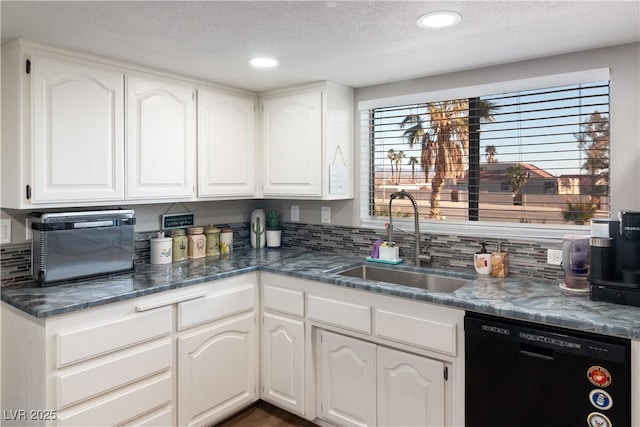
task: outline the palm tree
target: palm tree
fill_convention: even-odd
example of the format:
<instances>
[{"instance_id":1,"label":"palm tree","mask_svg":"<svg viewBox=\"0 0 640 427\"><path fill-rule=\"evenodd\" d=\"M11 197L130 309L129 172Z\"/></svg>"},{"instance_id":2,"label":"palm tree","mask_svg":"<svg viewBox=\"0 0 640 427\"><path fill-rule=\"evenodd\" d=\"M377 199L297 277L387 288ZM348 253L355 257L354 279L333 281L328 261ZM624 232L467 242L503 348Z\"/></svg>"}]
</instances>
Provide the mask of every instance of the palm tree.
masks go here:
<instances>
[{"instance_id":1,"label":"palm tree","mask_svg":"<svg viewBox=\"0 0 640 427\"><path fill-rule=\"evenodd\" d=\"M422 118L422 116L418 114L410 114L404 118L400 125L401 128L409 127L402 135L408 139L408 141L411 148L416 144L420 143L422 145L421 160L422 169L425 173L425 183L429 183L429 170L424 168L426 148L425 147L425 140L429 140L429 135L427 131L423 126L423 123L427 120Z\"/></svg>"},{"instance_id":2,"label":"palm tree","mask_svg":"<svg viewBox=\"0 0 640 427\"><path fill-rule=\"evenodd\" d=\"M400 185L401 171L402 161L406 156L406 155L402 150L397 153L396 153L395 157L396 177L396 184Z\"/></svg>"},{"instance_id":3,"label":"palm tree","mask_svg":"<svg viewBox=\"0 0 640 427\"><path fill-rule=\"evenodd\" d=\"M429 171L434 167L434 174L431 184L430 210L429 219L440 219L440 194L447 179L454 181L458 178L462 177L468 164L469 144L469 99L462 99L424 104L429 117L423 118L418 114L407 115L401 124L401 128L409 127L402 135L407 138L411 147L420 141L421 145L421 166L425 173L425 181L428 182ZM493 107L491 102L484 100L477 100L474 115L483 120L493 120ZM430 126L425 129L425 124Z\"/></svg>"},{"instance_id":4,"label":"palm tree","mask_svg":"<svg viewBox=\"0 0 640 427\"><path fill-rule=\"evenodd\" d=\"M522 198L521 189L526 183L529 177L529 172L523 167L519 164L515 164L507 168L508 178L510 186L511 185L513 192L514 205L522 205Z\"/></svg>"},{"instance_id":5,"label":"palm tree","mask_svg":"<svg viewBox=\"0 0 640 427\"><path fill-rule=\"evenodd\" d=\"M412 183L414 183L416 182L415 177L415 164L416 166L419 162L418 158L415 156L410 156L410 157L407 164L411 166L412 174Z\"/></svg>"},{"instance_id":6,"label":"palm tree","mask_svg":"<svg viewBox=\"0 0 640 427\"><path fill-rule=\"evenodd\" d=\"M387 157L390 161L391 165L391 179L393 182L394 176L394 162L396 157L395 150L393 149L389 149L387 152Z\"/></svg>"},{"instance_id":7,"label":"palm tree","mask_svg":"<svg viewBox=\"0 0 640 427\"><path fill-rule=\"evenodd\" d=\"M579 148L585 151L587 158L582 167L590 174L590 180L589 184L592 203L598 203L601 196L607 192L607 188L609 184L609 165L610 127L608 117L595 110L586 122L582 123L580 133L574 134L579 144Z\"/></svg>"},{"instance_id":8,"label":"palm tree","mask_svg":"<svg viewBox=\"0 0 640 427\"><path fill-rule=\"evenodd\" d=\"M488 163L495 163L497 162L496 153L497 155L497 150L495 146L493 145L487 145L485 149L485 153L487 160Z\"/></svg>"}]
</instances>

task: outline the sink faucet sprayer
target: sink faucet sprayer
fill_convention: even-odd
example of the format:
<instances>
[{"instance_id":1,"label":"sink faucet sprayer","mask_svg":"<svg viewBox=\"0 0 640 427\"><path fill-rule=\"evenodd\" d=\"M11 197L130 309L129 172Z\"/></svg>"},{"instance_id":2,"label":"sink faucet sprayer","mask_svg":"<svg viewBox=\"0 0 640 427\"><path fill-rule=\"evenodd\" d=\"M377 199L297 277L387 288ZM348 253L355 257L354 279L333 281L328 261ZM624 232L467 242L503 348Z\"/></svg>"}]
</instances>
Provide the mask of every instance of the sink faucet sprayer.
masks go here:
<instances>
[{"instance_id":1,"label":"sink faucet sprayer","mask_svg":"<svg viewBox=\"0 0 640 427\"><path fill-rule=\"evenodd\" d=\"M422 253L420 232L419 227L419 216L417 203L413 195L405 190L400 191L390 194L389 207L388 241L390 243L394 241L394 229L392 215L392 203L394 199L401 199L408 198L411 202L413 206L414 216L414 233L411 233L396 227L396 229L414 237L415 237L415 265L419 267L421 266L422 262L427 262L431 260L431 256L427 253Z\"/></svg>"}]
</instances>

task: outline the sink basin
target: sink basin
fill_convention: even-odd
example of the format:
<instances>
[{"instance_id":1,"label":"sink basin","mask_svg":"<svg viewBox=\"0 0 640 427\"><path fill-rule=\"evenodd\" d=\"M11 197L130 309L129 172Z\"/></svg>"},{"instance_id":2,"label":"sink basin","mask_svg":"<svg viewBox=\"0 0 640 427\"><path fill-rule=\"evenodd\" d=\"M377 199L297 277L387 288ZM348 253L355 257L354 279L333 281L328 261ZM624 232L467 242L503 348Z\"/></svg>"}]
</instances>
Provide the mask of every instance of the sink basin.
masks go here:
<instances>
[{"instance_id":1,"label":"sink basin","mask_svg":"<svg viewBox=\"0 0 640 427\"><path fill-rule=\"evenodd\" d=\"M367 265L366 264L337 272L338 275L357 278L415 287L437 292L450 293L463 286L469 280L462 278L452 277L428 273L406 271Z\"/></svg>"}]
</instances>

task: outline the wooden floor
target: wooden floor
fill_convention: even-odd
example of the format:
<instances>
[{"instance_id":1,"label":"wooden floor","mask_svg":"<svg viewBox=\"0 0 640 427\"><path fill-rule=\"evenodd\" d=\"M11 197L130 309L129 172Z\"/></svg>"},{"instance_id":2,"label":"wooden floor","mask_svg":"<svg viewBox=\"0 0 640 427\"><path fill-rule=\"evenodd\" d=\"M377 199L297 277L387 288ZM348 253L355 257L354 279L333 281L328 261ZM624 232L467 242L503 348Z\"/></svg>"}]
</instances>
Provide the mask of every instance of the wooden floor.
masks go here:
<instances>
[{"instance_id":1,"label":"wooden floor","mask_svg":"<svg viewBox=\"0 0 640 427\"><path fill-rule=\"evenodd\" d=\"M317 427L316 425L302 418L296 416L262 401L258 401L254 405L218 424L214 427Z\"/></svg>"}]
</instances>

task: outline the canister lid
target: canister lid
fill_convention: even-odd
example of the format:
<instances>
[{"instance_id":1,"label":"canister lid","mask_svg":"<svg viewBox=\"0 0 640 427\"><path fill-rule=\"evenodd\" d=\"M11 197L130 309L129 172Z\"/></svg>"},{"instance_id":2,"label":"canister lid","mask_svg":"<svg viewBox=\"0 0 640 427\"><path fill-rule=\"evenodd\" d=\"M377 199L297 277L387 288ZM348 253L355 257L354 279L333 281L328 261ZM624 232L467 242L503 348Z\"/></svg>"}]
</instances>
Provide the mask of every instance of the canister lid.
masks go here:
<instances>
[{"instance_id":1,"label":"canister lid","mask_svg":"<svg viewBox=\"0 0 640 427\"><path fill-rule=\"evenodd\" d=\"M209 225L204 229L205 234L215 233L219 233L221 231L214 225Z\"/></svg>"},{"instance_id":2,"label":"canister lid","mask_svg":"<svg viewBox=\"0 0 640 427\"><path fill-rule=\"evenodd\" d=\"M202 234L204 230L204 228L202 227L191 227L187 229L187 233L191 235L200 234Z\"/></svg>"},{"instance_id":3,"label":"canister lid","mask_svg":"<svg viewBox=\"0 0 640 427\"><path fill-rule=\"evenodd\" d=\"M180 236L184 236L185 234L185 230L183 229L174 229L176 230L172 230L171 233L172 237Z\"/></svg>"}]
</instances>

